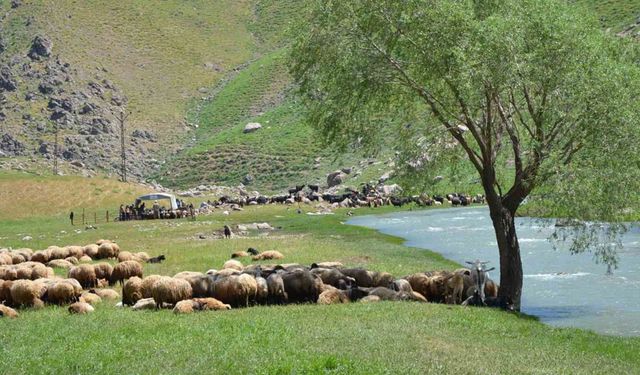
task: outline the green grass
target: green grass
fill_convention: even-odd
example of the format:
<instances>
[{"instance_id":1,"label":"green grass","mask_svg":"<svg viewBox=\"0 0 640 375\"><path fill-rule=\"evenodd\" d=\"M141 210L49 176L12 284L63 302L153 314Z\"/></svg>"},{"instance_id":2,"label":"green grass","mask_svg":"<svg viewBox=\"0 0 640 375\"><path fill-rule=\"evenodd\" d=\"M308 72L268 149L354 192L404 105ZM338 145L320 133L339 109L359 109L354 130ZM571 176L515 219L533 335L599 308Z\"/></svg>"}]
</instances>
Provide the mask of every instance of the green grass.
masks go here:
<instances>
[{"instance_id":1,"label":"green grass","mask_svg":"<svg viewBox=\"0 0 640 375\"><path fill-rule=\"evenodd\" d=\"M615 31L619 31L625 27L630 25L636 21L640 15L640 0L569 0L570 3L575 3L593 11L599 18L604 28L611 28Z\"/></svg>"},{"instance_id":2,"label":"green grass","mask_svg":"<svg viewBox=\"0 0 640 375\"><path fill-rule=\"evenodd\" d=\"M48 307L41 311L23 310L17 320L0 319L0 365L3 374L42 373L327 373L466 373L482 374L634 373L640 365L640 358L637 354L639 339L607 337L581 330L552 328L533 319L492 310L430 304L404 303L355 304L331 306L307 305L247 308L223 312L205 312L179 317L168 311L137 312L119 309L103 302L93 315L70 317L64 308ZM451 269L458 266L432 252L403 246L401 239L363 228L343 224L348 218L344 209L334 215L316 216L301 214L282 206L257 206L226 216L219 212L194 222L185 220L114 223L100 225L98 230L75 233L63 218L43 217L0 222L3 246L42 248L54 244L84 244L100 238L116 238L123 250L148 252L153 255L166 254L167 261L159 265L145 265L145 274L171 275L184 270L203 271L221 266L231 252L252 246L262 250L276 249L284 253L286 262L310 263L321 260L337 260L349 265L387 271L399 276L415 272L436 269ZM280 229L266 236L255 233L229 240L197 240L199 234L210 234L224 225L265 221ZM386 210L358 209L357 214L382 213ZM24 243L20 236L25 233L33 234L34 240Z\"/></svg>"}]
</instances>

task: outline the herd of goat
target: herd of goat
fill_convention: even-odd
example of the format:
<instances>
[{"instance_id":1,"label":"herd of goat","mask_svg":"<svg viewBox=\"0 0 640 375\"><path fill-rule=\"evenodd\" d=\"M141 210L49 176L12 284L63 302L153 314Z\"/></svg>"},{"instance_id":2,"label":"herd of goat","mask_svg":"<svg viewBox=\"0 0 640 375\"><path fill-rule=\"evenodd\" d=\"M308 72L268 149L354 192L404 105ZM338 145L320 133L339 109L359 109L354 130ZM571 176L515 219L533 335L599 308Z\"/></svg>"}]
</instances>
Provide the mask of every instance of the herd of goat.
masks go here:
<instances>
[{"instance_id":1,"label":"herd of goat","mask_svg":"<svg viewBox=\"0 0 640 375\"><path fill-rule=\"evenodd\" d=\"M148 254L122 251L116 243L102 239L95 244L84 246L53 247L35 252L29 249L0 249L0 316L17 317L18 313L13 308L28 307L39 308L47 304L68 305L71 313L87 313L93 311L93 305L105 299L114 301L120 299L120 293L106 287L122 284L121 306L131 306L134 310L172 307L176 313L188 313L200 310L217 310L268 304L307 303L332 304L360 301L369 302L384 300L428 302L497 307L513 311L513 305L507 300L498 297L498 285L489 277L485 262L469 262L471 267L450 271L438 271L415 273L399 279L388 273L345 267L339 262L312 263L309 267L298 264L254 264L244 265L238 260L248 256L255 261L284 259L279 251L260 252L253 248L233 254L220 270L212 269L206 272L181 272L171 277L157 275L143 276L143 264L164 261L164 256L151 258ZM55 276L53 267L68 268L66 278ZM117 259L115 266L105 262L93 263L93 260Z\"/></svg>"}]
</instances>

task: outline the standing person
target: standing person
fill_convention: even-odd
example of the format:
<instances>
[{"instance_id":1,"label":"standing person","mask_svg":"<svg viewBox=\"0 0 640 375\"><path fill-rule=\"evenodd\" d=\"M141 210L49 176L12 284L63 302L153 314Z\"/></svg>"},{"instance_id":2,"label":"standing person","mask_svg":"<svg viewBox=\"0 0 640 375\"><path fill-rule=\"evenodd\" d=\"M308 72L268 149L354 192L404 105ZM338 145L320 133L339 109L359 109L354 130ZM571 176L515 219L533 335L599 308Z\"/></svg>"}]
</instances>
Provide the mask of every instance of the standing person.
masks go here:
<instances>
[{"instance_id":1,"label":"standing person","mask_svg":"<svg viewBox=\"0 0 640 375\"><path fill-rule=\"evenodd\" d=\"M119 210L119 217L120 221L124 221L125 219L125 212L124 207L121 203Z\"/></svg>"},{"instance_id":2,"label":"standing person","mask_svg":"<svg viewBox=\"0 0 640 375\"><path fill-rule=\"evenodd\" d=\"M159 219L160 209L160 207L157 200L155 201L154 202L153 207L154 217L155 219Z\"/></svg>"},{"instance_id":3,"label":"standing person","mask_svg":"<svg viewBox=\"0 0 640 375\"><path fill-rule=\"evenodd\" d=\"M75 212L71 211L69 217L72 227L74 224L74 213Z\"/></svg>"}]
</instances>

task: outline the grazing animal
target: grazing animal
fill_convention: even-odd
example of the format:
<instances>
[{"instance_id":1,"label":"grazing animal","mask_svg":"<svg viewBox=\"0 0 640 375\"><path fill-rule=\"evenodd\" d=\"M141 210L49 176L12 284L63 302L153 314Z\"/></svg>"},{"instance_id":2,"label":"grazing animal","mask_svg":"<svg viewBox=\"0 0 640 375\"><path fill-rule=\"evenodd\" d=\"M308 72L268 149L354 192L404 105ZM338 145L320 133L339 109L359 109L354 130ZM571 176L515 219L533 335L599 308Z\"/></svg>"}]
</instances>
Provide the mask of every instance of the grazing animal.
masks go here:
<instances>
[{"instance_id":1,"label":"grazing animal","mask_svg":"<svg viewBox=\"0 0 640 375\"><path fill-rule=\"evenodd\" d=\"M139 277L135 276L130 278L124 283L122 292L123 294L122 302L125 306L129 305L130 306L135 304L139 300L143 298L142 290L143 280Z\"/></svg>"},{"instance_id":2,"label":"grazing animal","mask_svg":"<svg viewBox=\"0 0 640 375\"><path fill-rule=\"evenodd\" d=\"M195 308L196 311L199 305L199 304L190 299L186 300L183 300L176 303L172 311L176 314L184 314L193 313Z\"/></svg>"},{"instance_id":3,"label":"grazing animal","mask_svg":"<svg viewBox=\"0 0 640 375\"><path fill-rule=\"evenodd\" d=\"M153 298L156 304L156 308L160 308L166 303L170 305L174 305L180 301L192 298L192 288L188 281L183 279L162 276L154 282L151 288Z\"/></svg>"},{"instance_id":4,"label":"grazing animal","mask_svg":"<svg viewBox=\"0 0 640 375\"><path fill-rule=\"evenodd\" d=\"M133 305L132 310L136 310L156 309L156 304L153 298L145 298L139 300Z\"/></svg>"},{"instance_id":5,"label":"grazing animal","mask_svg":"<svg viewBox=\"0 0 640 375\"><path fill-rule=\"evenodd\" d=\"M295 303L316 302L321 291L316 280L316 278L312 273L305 269L298 269L291 271L283 272L282 275L284 286L289 301ZM318 276L318 280L322 281Z\"/></svg>"},{"instance_id":6,"label":"grazing animal","mask_svg":"<svg viewBox=\"0 0 640 375\"><path fill-rule=\"evenodd\" d=\"M458 273L454 273L446 279L445 283L445 303L450 304L459 304L463 301L464 283L464 276Z\"/></svg>"},{"instance_id":7,"label":"grazing animal","mask_svg":"<svg viewBox=\"0 0 640 375\"><path fill-rule=\"evenodd\" d=\"M60 305L67 304L73 302L77 302L82 290L79 283L74 279L70 279L75 281L75 283L64 280L59 281L52 284L48 286L47 291L43 297L47 302L54 304Z\"/></svg>"},{"instance_id":8,"label":"grazing animal","mask_svg":"<svg viewBox=\"0 0 640 375\"><path fill-rule=\"evenodd\" d=\"M338 289L330 289L322 292L319 296L317 302L319 304L330 305L328 304L348 303L351 301L345 292Z\"/></svg>"},{"instance_id":9,"label":"grazing animal","mask_svg":"<svg viewBox=\"0 0 640 375\"><path fill-rule=\"evenodd\" d=\"M288 296L285 290L284 286L284 282L281 274L277 273L271 273L267 278L268 293L268 297L269 303L279 304L283 304L288 302Z\"/></svg>"},{"instance_id":10,"label":"grazing animal","mask_svg":"<svg viewBox=\"0 0 640 375\"><path fill-rule=\"evenodd\" d=\"M87 288L95 287L97 284L97 280L96 269L93 265L89 264L82 264L71 268L68 273L68 278L72 278L77 280L81 285L82 287Z\"/></svg>"},{"instance_id":11,"label":"grazing animal","mask_svg":"<svg viewBox=\"0 0 640 375\"><path fill-rule=\"evenodd\" d=\"M243 251L238 251L231 254L231 258L239 258L244 257L248 257L251 255L247 252Z\"/></svg>"},{"instance_id":12,"label":"grazing animal","mask_svg":"<svg viewBox=\"0 0 640 375\"><path fill-rule=\"evenodd\" d=\"M146 299L147 298L151 298L152 296L152 290L153 284L162 276L158 275L151 275L144 278L142 284L142 298Z\"/></svg>"},{"instance_id":13,"label":"grazing animal","mask_svg":"<svg viewBox=\"0 0 640 375\"><path fill-rule=\"evenodd\" d=\"M246 274L241 274L239 275L234 275L217 277L213 283L209 295L225 303L229 304L233 307L249 307L249 303L255 300L258 288L256 280L253 276Z\"/></svg>"},{"instance_id":14,"label":"grazing animal","mask_svg":"<svg viewBox=\"0 0 640 375\"><path fill-rule=\"evenodd\" d=\"M93 265L95 271L96 277L98 280L103 279L109 281L113 272L113 266L112 266L108 263L99 263Z\"/></svg>"},{"instance_id":15,"label":"grazing animal","mask_svg":"<svg viewBox=\"0 0 640 375\"><path fill-rule=\"evenodd\" d=\"M227 225L225 225L224 228L224 237L226 238L230 238L232 237L232 233L231 228Z\"/></svg>"},{"instance_id":16,"label":"grazing animal","mask_svg":"<svg viewBox=\"0 0 640 375\"><path fill-rule=\"evenodd\" d=\"M257 249L250 247L247 249L247 253L248 253L254 256L258 255L260 253Z\"/></svg>"},{"instance_id":17,"label":"grazing animal","mask_svg":"<svg viewBox=\"0 0 640 375\"><path fill-rule=\"evenodd\" d=\"M123 283L127 279L136 276L142 279L143 273L142 265L136 261L130 260L120 263L116 264L111 275L109 279L109 285L114 285L118 282Z\"/></svg>"},{"instance_id":18,"label":"grazing animal","mask_svg":"<svg viewBox=\"0 0 640 375\"><path fill-rule=\"evenodd\" d=\"M284 258L283 254L278 251L266 251L252 257L253 261L260 260L284 259L282 258Z\"/></svg>"},{"instance_id":19,"label":"grazing animal","mask_svg":"<svg viewBox=\"0 0 640 375\"><path fill-rule=\"evenodd\" d=\"M234 259L226 261L223 265L223 269L234 269L240 271L241 271L245 268L244 267L241 262L240 262Z\"/></svg>"},{"instance_id":20,"label":"grazing animal","mask_svg":"<svg viewBox=\"0 0 640 375\"><path fill-rule=\"evenodd\" d=\"M9 307L2 304L0 304L0 317L15 318L17 318L19 315L15 310Z\"/></svg>"},{"instance_id":21,"label":"grazing animal","mask_svg":"<svg viewBox=\"0 0 640 375\"><path fill-rule=\"evenodd\" d=\"M86 314L91 313L95 310L94 307L89 304L85 302L77 302L71 305L70 305L68 309L69 313L74 314Z\"/></svg>"},{"instance_id":22,"label":"grazing animal","mask_svg":"<svg viewBox=\"0 0 640 375\"><path fill-rule=\"evenodd\" d=\"M193 298L194 301L199 304L199 310L230 310L231 306L220 301L214 298L209 297L207 298Z\"/></svg>"}]
</instances>

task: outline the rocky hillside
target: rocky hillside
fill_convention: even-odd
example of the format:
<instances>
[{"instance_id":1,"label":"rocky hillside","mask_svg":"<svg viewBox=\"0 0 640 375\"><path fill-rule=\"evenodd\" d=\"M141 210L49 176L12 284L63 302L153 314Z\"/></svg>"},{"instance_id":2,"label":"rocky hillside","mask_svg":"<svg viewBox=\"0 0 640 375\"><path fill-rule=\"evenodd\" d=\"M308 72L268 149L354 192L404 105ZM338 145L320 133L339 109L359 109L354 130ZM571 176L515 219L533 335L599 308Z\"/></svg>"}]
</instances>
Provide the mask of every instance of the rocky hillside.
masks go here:
<instances>
[{"instance_id":1,"label":"rocky hillside","mask_svg":"<svg viewBox=\"0 0 640 375\"><path fill-rule=\"evenodd\" d=\"M326 183L328 173L344 168L344 183L354 185L392 175L394 154L391 150L375 155L339 152L325 146L300 114L301 110L292 94L285 58L289 24L301 11L301 2L293 0L196 0L187 2L180 0L115 2L106 0L12 0L0 3L0 169L50 171L57 137L58 160L65 174L92 175L98 173L117 174L120 166L120 125L117 119L120 113L126 113L125 142L129 174L139 180L155 180L165 186L185 188L201 185L249 185L252 189L276 191L298 183ZM577 5L589 7L597 13L604 27L612 32L635 35L637 31L636 21L640 15L640 0L569 0Z\"/></svg>"}]
</instances>

